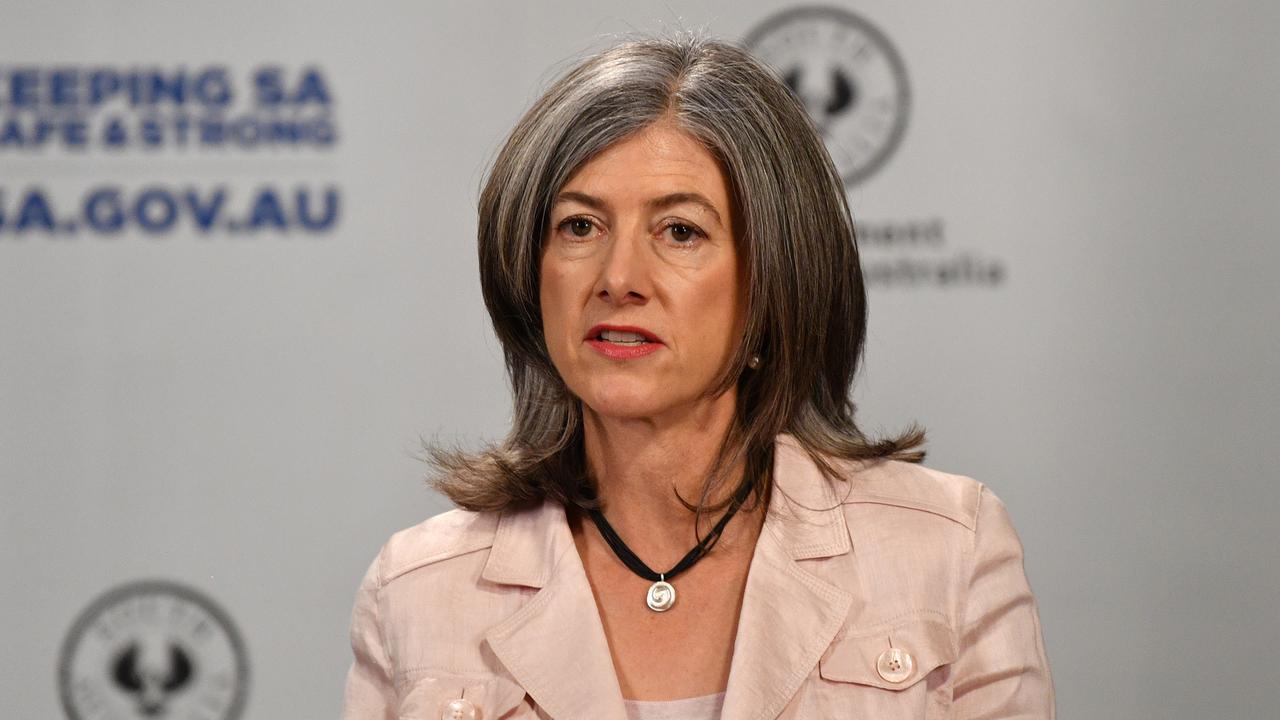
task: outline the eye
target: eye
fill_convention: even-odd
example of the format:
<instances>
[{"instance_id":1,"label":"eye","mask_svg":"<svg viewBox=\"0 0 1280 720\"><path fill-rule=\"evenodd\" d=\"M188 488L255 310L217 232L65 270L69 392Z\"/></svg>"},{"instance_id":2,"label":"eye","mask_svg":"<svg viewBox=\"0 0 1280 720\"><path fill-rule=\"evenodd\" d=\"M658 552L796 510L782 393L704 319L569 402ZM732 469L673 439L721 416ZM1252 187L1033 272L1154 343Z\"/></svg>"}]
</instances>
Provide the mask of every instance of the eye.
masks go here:
<instances>
[{"instance_id":1,"label":"eye","mask_svg":"<svg viewBox=\"0 0 1280 720\"><path fill-rule=\"evenodd\" d=\"M680 222L672 222L666 226L665 231L670 231L671 238L679 245L692 245L694 240L700 237L706 237L704 233L692 225Z\"/></svg>"},{"instance_id":2,"label":"eye","mask_svg":"<svg viewBox=\"0 0 1280 720\"><path fill-rule=\"evenodd\" d=\"M559 225L560 229L567 229L572 236L582 238L588 237L594 228L592 221L588 218L581 216L575 216L565 220Z\"/></svg>"}]
</instances>

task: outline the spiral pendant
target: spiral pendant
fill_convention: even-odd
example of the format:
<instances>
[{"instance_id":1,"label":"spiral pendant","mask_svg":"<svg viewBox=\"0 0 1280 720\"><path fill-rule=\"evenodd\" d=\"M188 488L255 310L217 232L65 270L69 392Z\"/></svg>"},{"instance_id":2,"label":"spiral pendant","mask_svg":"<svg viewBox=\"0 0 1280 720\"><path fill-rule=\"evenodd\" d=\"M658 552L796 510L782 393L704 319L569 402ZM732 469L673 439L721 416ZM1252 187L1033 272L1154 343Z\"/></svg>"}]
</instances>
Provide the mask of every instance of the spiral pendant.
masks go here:
<instances>
[{"instance_id":1,"label":"spiral pendant","mask_svg":"<svg viewBox=\"0 0 1280 720\"><path fill-rule=\"evenodd\" d=\"M675 602L676 596L675 588L664 580L660 580L652 584L648 591L646 601L649 608L656 612L663 612L671 608Z\"/></svg>"}]
</instances>

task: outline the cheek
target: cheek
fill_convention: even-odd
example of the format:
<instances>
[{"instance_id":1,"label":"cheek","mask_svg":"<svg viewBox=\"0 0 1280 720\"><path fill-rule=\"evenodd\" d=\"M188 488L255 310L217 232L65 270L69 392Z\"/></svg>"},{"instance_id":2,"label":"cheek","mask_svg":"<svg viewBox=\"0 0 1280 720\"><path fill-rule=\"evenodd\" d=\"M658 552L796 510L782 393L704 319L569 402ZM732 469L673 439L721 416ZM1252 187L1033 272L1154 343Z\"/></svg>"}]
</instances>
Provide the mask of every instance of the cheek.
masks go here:
<instances>
[{"instance_id":1,"label":"cheek","mask_svg":"<svg viewBox=\"0 0 1280 720\"><path fill-rule=\"evenodd\" d=\"M572 309L570 294L570 286L565 275L551 264L543 262L541 270L539 298L544 334L549 350L554 353L562 346L567 323L571 320L570 316Z\"/></svg>"},{"instance_id":2,"label":"cheek","mask_svg":"<svg viewBox=\"0 0 1280 720\"><path fill-rule=\"evenodd\" d=\"M731 348L736 344L743 313L743 304L739 296L739 287L734 273L724 272L715 281L701 284L688 306L693 312L699 335L705 339L708 354L721 355L725 348Z\"/></svg>"}]
</instances>

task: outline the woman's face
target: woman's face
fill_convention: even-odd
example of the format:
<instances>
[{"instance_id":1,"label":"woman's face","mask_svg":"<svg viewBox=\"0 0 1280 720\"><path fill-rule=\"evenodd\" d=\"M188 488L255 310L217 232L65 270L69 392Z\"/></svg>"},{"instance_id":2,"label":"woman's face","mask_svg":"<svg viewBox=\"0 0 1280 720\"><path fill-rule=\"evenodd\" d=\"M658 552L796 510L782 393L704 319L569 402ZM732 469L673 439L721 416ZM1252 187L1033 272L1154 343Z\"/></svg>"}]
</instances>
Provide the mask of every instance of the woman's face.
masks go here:
<instances>
[{"instance_id":1,"label":"woman's face","mask_svg":"<svg viewBox=\"0 0 1280 720\"><path fill-rule=\"evenodd\" d=\"M541 259L540 303L546 342L551 359L570 390L598 415L646 419L690 408L729 361L742 336L745 314L743 266L736 247L729 183L716 158L693 137L671 125L660 122L608 148L578 169L554 199Z\"/></svg>"}]
</instances>

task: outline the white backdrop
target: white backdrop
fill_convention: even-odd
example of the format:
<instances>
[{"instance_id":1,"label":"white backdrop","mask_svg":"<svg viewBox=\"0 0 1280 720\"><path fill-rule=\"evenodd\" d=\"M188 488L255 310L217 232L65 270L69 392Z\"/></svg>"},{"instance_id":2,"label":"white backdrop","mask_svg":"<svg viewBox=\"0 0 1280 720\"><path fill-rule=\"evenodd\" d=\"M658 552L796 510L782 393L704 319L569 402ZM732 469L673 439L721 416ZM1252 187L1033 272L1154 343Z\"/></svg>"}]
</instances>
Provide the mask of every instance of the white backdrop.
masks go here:
<instances>
[{"instance_id":1,"label":"white backdrop","mask_svg":"<svg viewBox=\"0 0 1280 720\"><path fill-rule=\"evenodd\" d=\"M510 407L499 354L480 301L474 246L474 204L484 168L504 134L543 87L580 54L630 33L692 28L739 40L791 5L762 2L100 3L0 1L0 639L0 689L6 717L100 716L116 689L92 690L93 659L167 622L203 642L195 660L222 673L223 685L205 688L209 717L224 717L242 696L245 719L336 716L349 655L345 631L357 581L387 535L447 507L420 484L419 435L474 441L503 435ZM875 25L902 57L911 100L901 141L879 169L849 189L873 283L867 362L856 392L865 425L892 430L915 418L931 431L929 465L982 479L1006 501L1022 537L1064 718L1273 718L1280 641L1277 515L1277 303L1280 92L1280 6L1269 2L832 2ZM236 676L234 639L221 627L233 626L246 662ZM71 701L60 700L60 669L66 670Z\"/></svg>"}]
</instances>

